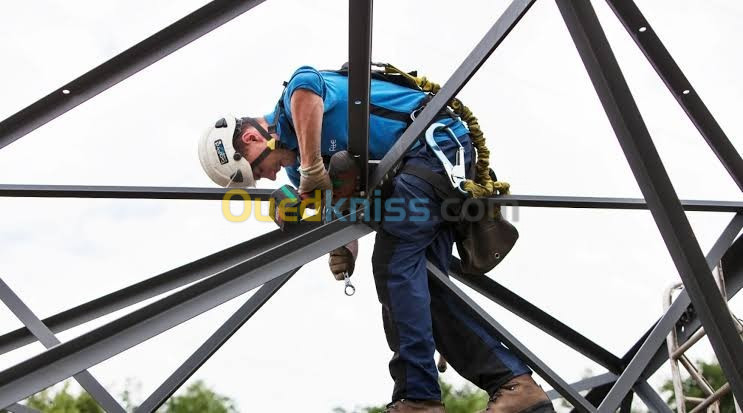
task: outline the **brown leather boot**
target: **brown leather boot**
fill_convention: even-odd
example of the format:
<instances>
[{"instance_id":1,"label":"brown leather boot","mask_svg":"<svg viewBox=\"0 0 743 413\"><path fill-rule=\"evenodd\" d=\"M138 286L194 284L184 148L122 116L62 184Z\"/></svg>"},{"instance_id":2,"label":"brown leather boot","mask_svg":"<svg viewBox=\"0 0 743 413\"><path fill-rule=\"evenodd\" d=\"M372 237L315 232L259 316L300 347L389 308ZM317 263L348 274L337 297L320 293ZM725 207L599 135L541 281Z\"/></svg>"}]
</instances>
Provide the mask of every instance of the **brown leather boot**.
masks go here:
<instances>
[{"instance_id":1,"label":"brown leather boot","mask_svg":"<svg viewBox=\"0 0 743 413\"><path fill-rule=\"evenodd\" d=\"M437 400L420 400L416 401L404 399L389 404L384 412L387 413L446 413L445 411L444 404Z\"/></svg>"},{"instance_id":2,"label":"brown leather boot","mask_svg":"<svg viewBox=\"0 0 743 413\"><path fill-rule=\"evenodd\" d=\"M554 413L555 411L550 400L542 389L533 379L530 374L525 374L513 378L500 388L492 395L487 408L483 413Z\"/></svg>"}]
</instances>

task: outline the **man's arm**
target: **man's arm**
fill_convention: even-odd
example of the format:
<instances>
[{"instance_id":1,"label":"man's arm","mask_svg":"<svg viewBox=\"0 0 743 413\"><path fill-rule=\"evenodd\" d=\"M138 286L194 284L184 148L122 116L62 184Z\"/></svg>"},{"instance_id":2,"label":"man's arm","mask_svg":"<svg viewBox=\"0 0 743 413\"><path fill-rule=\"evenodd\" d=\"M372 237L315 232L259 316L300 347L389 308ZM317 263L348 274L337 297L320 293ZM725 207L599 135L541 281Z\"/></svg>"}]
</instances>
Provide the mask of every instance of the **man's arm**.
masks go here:
<instances>
[{"instance_id":1,"label":"man's arm","mask_svg":"<svg viewBox=\"0 0 743 413\"><path fill-rule=\"evenodd\" d=\"M298 89L292 94L290 106L295 130L297 135L300 155L300 168L307 169L322 162L321 149L321 133L324 107L322 98L312 91L305 89Z\"/></svg>"},{"instance_id":2,"label":"man's arm","mask_svg":"<svg viewBox=\"0 0 743 413\"><path fill-rule=\"evenodd\" d=\"M321 152L321 138L322 122L324 109L322 97L307 89L298 89L291 95L291 110L293 121L299 144L300 158L300 168L305 171L316 171L320 168L323 177L328 180L323 185L329 185L330 181L324 167ZM358 241L353 241L344 247L340 247L330 252L329 259L329 266L336 279L342 281L345 274L351 275L354 271L356 258L358 253ZM300 184L300 192L309 189ZM311 179L303 174L302 181ZM329 186L321 189L330 189Z\"/></svg>"}]
</instances>

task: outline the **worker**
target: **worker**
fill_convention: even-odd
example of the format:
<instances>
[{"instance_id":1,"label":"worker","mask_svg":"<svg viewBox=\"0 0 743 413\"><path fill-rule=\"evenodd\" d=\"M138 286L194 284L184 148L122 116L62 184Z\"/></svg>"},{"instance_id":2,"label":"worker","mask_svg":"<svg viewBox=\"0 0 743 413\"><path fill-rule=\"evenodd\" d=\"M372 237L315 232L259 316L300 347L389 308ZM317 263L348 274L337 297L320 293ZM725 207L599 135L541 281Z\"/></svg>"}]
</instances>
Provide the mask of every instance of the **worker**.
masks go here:
<instances>
[{"instance_id":1,"label":"worker","mask_svg":"<svg viewBox=\"0 0 743 413\"><path fill-rule=\"evenodd\" d=\"M436 348L459 373L491 396L487 409L488 413L553 412L552 405L543 390L534 381L526 364L494 337L468 309L458 304L446 287L429 281L425 260L431 260L441 271L448 272L453 243L453 233L450 225L443 219L440 208L443 201L429 182L404 171L404 165L415 165L444 174L442 163L422 139L404 154L402 172L393 178L390 197L397 198L404 214L397 207L393 218L386 212L376 235L372 264L378 298L382 305L383 326L389 346L393 353L389 368L394 384L391 401L386 411L390 413L444 413L434 356ZM274 181L282 167L301 194L310 194L317 190L329 190L333 187L323 160L348 148L348 74L341 71L320 71L304 65L293 73L273 111L265 116L240 118L225 117L210 125L200 141L199 152L202 167L214 182L225 187L249 187L263 177ZM402 134L414 116L429 99L426 93L373 76L370 97L371 106L369 148L369 159L381 159ZM344 273L353 273L359 244L355 241L330 252L329 265L336 278L342 280ZM436 119L448 127L465 149L467 168L472 162L472 147L467 127L457 118L442 111ZM435 131L436 142L453 163L458 146L446 130ZM421 215L421 200L425 201L427 212ZM411 200L418 200L413 209Z\"/></svg>"}]
</instances>

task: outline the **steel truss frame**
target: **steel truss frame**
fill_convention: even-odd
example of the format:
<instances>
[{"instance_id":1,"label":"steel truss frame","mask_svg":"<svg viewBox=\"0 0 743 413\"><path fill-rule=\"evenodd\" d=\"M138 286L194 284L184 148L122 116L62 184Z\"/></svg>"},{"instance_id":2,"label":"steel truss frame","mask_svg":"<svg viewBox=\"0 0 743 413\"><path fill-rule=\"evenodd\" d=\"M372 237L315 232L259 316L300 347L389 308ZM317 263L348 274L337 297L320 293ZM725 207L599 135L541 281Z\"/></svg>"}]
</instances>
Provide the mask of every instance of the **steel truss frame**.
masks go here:
<instances>
[{"instance_id":1,"label":"steel truss frame","mask_svg":"<svg viewBox=\"0 0 743 413\"><path fill-rule=\"evenodd\" d=\"M462 273L455 257L447 275L429 263L429 277L451 290L456 298L555 389L549 395L565 397L577 411L628 411L635 394L653 411L671 412L645 380L665 362L668 356L663 340L671 329L679 328L681 343L703 325L737 399L743 401L743 343L738 339L724 301L709 272L721 260L729 298L743 288L743 241L737 236L743 227L743 202L715 201L679 201L589 0L555 0L643 194L643 199L510 195L487 200L502 205L534 207L628 209L650 209L686 288L671 307L621 359L488 277ZM250 290L261 287L138 408L138 412L154 412L292 277L303 264L374 230L365 224L340 219L325 224L304 222L284 232L274 231L41 320L0 279L0 298L27 327L0 335L0 355L39 340L47 350L0 373L0 407L15 412L34 411L17 402L48 386L74 376L107 411L123 411L119 405L86 369ZM405 152L433 121L436 115L463 87L537 0L514 0L382 160L371 166L367 156L368 138L372 12L372 0L349 0L349 146L362 168L360 190L370 193L389 178ZM0 149L255 6L263 0L215 0L66 85L0 123ZM736 183L743 191L743 160L632 0L606 0ZM607 369L606 373L569 385L450 280L451 276ZM119 187L22 185L1 184L0 197L42 197L222 200L227 190L207 188ZM705 259L683 211L729 212L735 214ZM65 343L59 343L54 334L187 285L193 284ZM267 200L270 190L249 190L251 199Z\"/></svg>"}]
</instances>

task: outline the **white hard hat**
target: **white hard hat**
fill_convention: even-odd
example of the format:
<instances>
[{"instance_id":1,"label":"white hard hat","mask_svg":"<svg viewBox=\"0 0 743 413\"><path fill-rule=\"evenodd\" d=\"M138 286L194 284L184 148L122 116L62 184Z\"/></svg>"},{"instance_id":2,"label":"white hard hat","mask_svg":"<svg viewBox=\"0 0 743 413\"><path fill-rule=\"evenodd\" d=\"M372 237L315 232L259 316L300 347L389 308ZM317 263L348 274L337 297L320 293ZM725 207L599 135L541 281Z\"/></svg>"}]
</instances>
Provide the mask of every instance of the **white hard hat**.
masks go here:
<instances>
[{"instance_id":1,"label":"white hard hat","mask_svg":"<svg viewBox=\"0 0 743 413\"><path fill-rule=\"evenodd\" d=\"M236 126L240 123L233 115L226 115L205 131L201 137L198 146L198 154L202 168L212 181L223 187L255 187L255 181L250 163L237 151L233 144L233 140L240 131Z\"/></svg>"}]
</instances>

